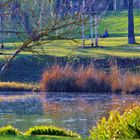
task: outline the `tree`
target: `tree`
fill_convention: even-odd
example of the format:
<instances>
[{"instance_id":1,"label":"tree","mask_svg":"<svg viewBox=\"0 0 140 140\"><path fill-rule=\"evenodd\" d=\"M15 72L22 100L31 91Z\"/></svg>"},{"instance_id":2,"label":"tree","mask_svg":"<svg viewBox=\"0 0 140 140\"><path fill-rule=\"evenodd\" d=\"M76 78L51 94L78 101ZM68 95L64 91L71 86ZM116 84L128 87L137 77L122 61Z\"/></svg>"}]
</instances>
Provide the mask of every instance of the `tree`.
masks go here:
<instances>
[{"instance_id":1,"label":"tree","mask_svg":"<svg viewBox=\"0 0 140 140\"><path fill-rule=\"evenodd\" d=\"M120 0L114 0L114 9L116 10L120 10Z\"/></svg>"},{"instance_id":2,"label":"tree","mask_svg":"<svg viewBox=\"0 0 140 140\"><path fill-rule=\"evenodd\" d=\"M105 0L107 1L105 2L109 4L108 9L109 10L114 10L114 4L113 0Z\"/></svg>"},{"instance_id":3,"label":"tree","mask_svg":"<svg viewBox=\"0 0 140 140\"><path fill-rule=\"evenodd\" d=\"M20 12L20 18L13 18L19 21L13 23L15 23L15 28L10 31L10 33L15 33L21 42L14 54L10 57L9 58L3 67L2 70L3 71L16 56L22 51L31 51L33 52L35 47L39 47L43 44L47 44L57 39L73 39L73 37L69 34L73 31L77 30L81 21L80 13L70 13L70 7L67 7L67 2L69 2L68 0L66 1L61 1L60 6L64 8L62 8L58 9L59 5L57 3L57 9L56 6L55 0L40 0L37 5L34 1L22 1L21 4L19 12ZM8 1L7 0L8 9L10 4L8 3L13 4ZM2 4L3 6L6 4ZM6 32L7 33L5 30L4 33Z\"/></svg>"},{"instance_id":4,"label":"tree","mask_svg":"<svg viewBox=\"0 0 140 140\"><path fill-rule=\"evenodd\" d=\"M123 7L124 9L128 9L128 0L123 0Z\"/></svg>"},{"instance_id":5,"label":"tree","mask_svg":"<svg viewBox=\"0 0 140 140\"><path fill-rule=\"evenodd\" d=\"M128 44L135 44L135 40L134 27L134 21L133 8L133 0L128 0Z\"/></svg>"},{"instance_id":6,"label":"tree","mask_svg":"<svg viewBox=\"0 0 140 140\"><path fill-rule=\"evenodd\" d=\"M95 0L93 0L91 5L91 0L84 0L86 4L85 5L85 6L81 5L81 0L77 1L78 2L70 3L72 1L66 0L59 0L59 3L57 3L56 4L57 0L40 0L28 1L14 0L20 2L18 8L20 14L19 18L11 18L19 21L15 22L13 23L15 23L13 31L10 31L10 33L15 33L20 40L21 42L19 46L17 46L17 49L13 55L9 57L5 64L1 70L2 71L6 68L13 59L22 51L35 51L34 47L35 48L39 47L40 49L41 45L47 44L57 39L74 40L77 36L81 37L81 32L79 31L79 27L81 27L83 21L84 25L89 24L89 15L86 14L84 18L82 19L83 12L81 11L87 11L92 7L93 9L93 3L94 5ZM96 12L97 20L99 23L99 19L104 15L104 12L108 9L102 10L102 4L103 6L102 0L100 0L100 4L97 0L96 2L98 2L95 6L97 11ZM95 24L91 24L92 27L96 26L96 22ZM73 11L73 6L75 6L74 10ZM73 3L76 3L76 7L75 4ZM89 29L88 25L88 29L89 31Z\"/></svg>"}]
</instances>

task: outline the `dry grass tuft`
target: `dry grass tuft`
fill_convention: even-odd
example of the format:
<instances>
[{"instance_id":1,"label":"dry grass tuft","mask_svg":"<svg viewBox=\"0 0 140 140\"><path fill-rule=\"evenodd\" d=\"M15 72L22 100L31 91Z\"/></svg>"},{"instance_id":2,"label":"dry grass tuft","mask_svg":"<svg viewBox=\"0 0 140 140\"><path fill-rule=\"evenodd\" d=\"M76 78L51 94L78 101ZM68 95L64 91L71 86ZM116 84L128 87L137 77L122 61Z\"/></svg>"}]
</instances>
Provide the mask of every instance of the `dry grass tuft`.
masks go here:
<instances>
[{"instance_id":1,"label":"dry grass tuft","mask_svg":"<svg viewBox=\"0 0 140 140\"><path fill-rule=\"evenodd\" d=\"M61 67L58 65L56 65L45 71L44 72L42 76L41 85L40 83L42 91L53 92L110 92L121 93L119 92L131 93L140 92L140 74L135 74L128 72L121 72L117 66L112 66L109 72L106 72L102 70L98 70L94 68L93 67L92 65L85 68L82 66L76 69L73 69L72 66L68 65L64 66L66 67Z\"/></svg>"}]
</instances>

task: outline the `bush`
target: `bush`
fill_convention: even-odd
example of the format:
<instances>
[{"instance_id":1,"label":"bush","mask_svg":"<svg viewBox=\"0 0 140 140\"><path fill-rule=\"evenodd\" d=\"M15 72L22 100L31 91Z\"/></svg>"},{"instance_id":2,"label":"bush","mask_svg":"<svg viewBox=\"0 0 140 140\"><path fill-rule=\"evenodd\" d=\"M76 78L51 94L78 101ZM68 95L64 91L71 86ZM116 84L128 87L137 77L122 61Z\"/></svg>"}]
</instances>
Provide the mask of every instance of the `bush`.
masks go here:
<instances>
[{"instance_id":1,"label":"bush","mask_svg":"<svg viewBox=\"0 0 140 140\"><path fill-rule=\"evenodd\" d=\"M107 121L106 118L103 118L99 124L91 130L90 131L90 139L97 140L114 139L136 139L140 138L140 106L137 106L132 109L127 109L122 115L117 111L113 111L111 112L109 117Z\"/></svg>"},{"instance_id":2,"label":"bush","mask_svg":"<svg viewBox=\"0 0 140 140\"><path fill-rule=\"evenodd\" d=\"M50 135L61 136L76 137L80 137L80 135L77 135L79 134L73 132L69 130L64 129L55 127L53 126L35 126L31 128L26 132L25 131L25 135Z\"/></svg>"},{"instance_id":3,"label":"bush","mask_svg":"<svg viewBox=\"0 0 140 140\"><path fill-rule=\"evenodd\" d=\"M56 65L51 68L43 72L41 83L40 86L42 91L53 92L96 92L94 93L101 92L112 92L119 93L123 92L128 93L135 93L140 90L140 75L139 73L135 74L130 72L123 72L116 66L112 66L108 72L101 70L96 69L91 66L85 68L82 66L76 69L72 68L72 66L66 65L65 67L61 67L58 65Z\"/></svg>"},{"instance_id":4,"label":"bush","mask_svg":"<svg viewBox=\"0 0 140 140\"><path fill-rule=\"evenodd\" d=\"M0 128L0 135L20 135L22 133L17 129L15 128L10 125Z\"/></svg>"}]
</instances>

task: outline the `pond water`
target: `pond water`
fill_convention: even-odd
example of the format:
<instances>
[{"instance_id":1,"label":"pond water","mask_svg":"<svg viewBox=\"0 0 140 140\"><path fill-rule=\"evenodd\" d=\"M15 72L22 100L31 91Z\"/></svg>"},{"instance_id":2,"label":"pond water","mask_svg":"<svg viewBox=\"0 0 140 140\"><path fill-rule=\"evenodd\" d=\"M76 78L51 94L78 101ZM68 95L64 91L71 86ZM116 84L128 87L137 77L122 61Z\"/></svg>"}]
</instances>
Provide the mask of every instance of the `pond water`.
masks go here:
<instances>
[{"instance_id":1,"label":"pond water","mask_svg":"<svg viewBox=\"0 0 140 140\"><path fill-rule=\"evenodd\" d=\"M103 117L107 117L109 113L110 110L115 109L120 109L120 110L127 105L135 102L139 102L140 100L140 95L125 95L103 94L81 93L47 93L45 99L41 100L40 96L38 94L40 93L23 93L17 92L16 94L11 92L7 93L1 92L0 95L0 126L4 126L5 125L10 124L16 127L22 131L26 130L30 127L36 125L53 125L70 129L79 133L84 137L89 135L89 129L96 125L99 120Z\"/></svg>"}]
</instances>

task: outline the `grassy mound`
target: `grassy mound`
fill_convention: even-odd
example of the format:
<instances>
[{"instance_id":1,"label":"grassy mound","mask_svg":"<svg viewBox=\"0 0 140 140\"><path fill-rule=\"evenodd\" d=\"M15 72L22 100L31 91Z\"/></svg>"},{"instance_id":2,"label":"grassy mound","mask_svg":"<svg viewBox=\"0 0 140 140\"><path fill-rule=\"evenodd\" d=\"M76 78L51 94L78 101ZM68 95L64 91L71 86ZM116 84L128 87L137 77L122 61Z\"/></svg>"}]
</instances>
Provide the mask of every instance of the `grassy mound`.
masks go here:
<instances>
[{"instance_id":1,"label":"grassy mound","mask_svg":"<svg viewBox=\"0 0 140 140\"><path fill-rule=\"evenodd\" d=\"M44 72L42 77L41 86L42 91L53 92L100 92L118 92L133 93L140 92L140 74L138 73L132 74L134 73L127 72L123 72L116 67L118 66L112 66L109 72L102 71L104 70L99 70L95 69L91 66L85 68L81 66L81 67L75 70L70 66L68 65L64 67L59 67L61 66L57 65L49 69Z\"/></svg>"},{"instance_id":2,"label":"grassy mound","mask_svg":"<svg viewBox=\"0 0 140 140\"><path fill-rule=\"evenodd\" d=\"M35 126L31 128L26 132L25 131L25 135L48 135L61 136L76 137L80 137L80 135L77 135L79 134L73 132L69 130L64 129L52 126Z\"/></svg>"},{"instance_id":3,"label":"grassy mound","mask_svg":"<svg viewBox=\"0 0 140 140\"><path fill-rule=\"evenodd\" d=\"M80 138L80 135L76 133L69 130L63 129L64 128L60 128L53 126L36 126L29 128L29 130L24 133L21 132L17 129L10 125L0 128L0 136L15 135L19 135L32 136L30 135L39 136L39 135L43 136L47 135L48 137L51 136L58 136L67 137Z\"/></svg>"},{"instance_id":4,"label":"grassy mound","mask_svg":"<svg viewBox=\"0 0 140 140\"><path fill-rule=\"evenodd\" d=\"M139 139L140 137L140 106L138 105L133 108L127 109L122 115L117 111L113 111L111 112L109 117L107 121L106 118L103 118L99 124L94 128L90 131L90 139L95 140L95 139L97 140L114 139Z\"/></svg>"},{"instance_id":5,"label":"grassy mound","mask_svg":"<svg viewBox=\"0 0 140 140\"><path fill-rule=\"evenodd\" d=\"M22 133L17 129L15 128L10 125L0 128L0 135L20 135Z\"/></svg>"}]
</instances>

